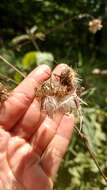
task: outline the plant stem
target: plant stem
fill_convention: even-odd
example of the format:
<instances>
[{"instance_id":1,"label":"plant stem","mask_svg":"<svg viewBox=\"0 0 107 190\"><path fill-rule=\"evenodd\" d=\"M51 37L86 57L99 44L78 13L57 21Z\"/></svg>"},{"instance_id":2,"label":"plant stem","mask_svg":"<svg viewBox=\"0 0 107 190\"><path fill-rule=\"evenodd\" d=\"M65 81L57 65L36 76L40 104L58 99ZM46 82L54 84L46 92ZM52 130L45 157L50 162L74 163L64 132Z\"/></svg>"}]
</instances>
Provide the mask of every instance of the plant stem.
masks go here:
<instances>
[{"instance_id":1,"label":"plant stem","mask_svg":"<svg viewBox=\"0 0 107 190\"><path fill-rule=\"evenodd\" d=\"M75 128L75 129L78 134L81 138L82 139L84 140L84 143L90 155L97 167L99 171L106 183L107 183L107 178L104 173L100 167L100 166L97 159L96 158L95 153L92 151L91 150L89 144L89 142L85 134L82 132L76 127Z\"/></svg>"},{"instance_id":2,"label":"plant stem","mask_svg":"<svg viewBox=\"0 0 107 190\"><path fill-rule=\"evenodd\" d=\"M20 70L10 63L2 56L0 54L0 59L3 61L12 68L24 78L26 77Z\"/></svg>"},{"instance_id":3,"label":"plant stem","mask_svg":"<svg viewBox=\"0 0 107 190\"><path fill-rule=\"evenodd\" d=\"M18 84L16 81L11 78L6 76L1 73L0 74L0 79L3 80L3 79L9 81L10 81L16 85Z\"/></svg>"}]
</instances>

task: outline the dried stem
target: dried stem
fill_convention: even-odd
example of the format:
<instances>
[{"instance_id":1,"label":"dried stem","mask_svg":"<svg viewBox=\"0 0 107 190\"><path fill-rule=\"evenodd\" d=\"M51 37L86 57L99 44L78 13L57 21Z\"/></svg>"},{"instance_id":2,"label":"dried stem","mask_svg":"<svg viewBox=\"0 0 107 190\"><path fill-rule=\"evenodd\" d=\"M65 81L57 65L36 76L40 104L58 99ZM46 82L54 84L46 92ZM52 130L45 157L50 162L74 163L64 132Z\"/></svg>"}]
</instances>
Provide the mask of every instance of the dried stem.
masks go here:
<instances>
[{"instance_id":1,"label":"dried stem","mask_svg":"<svg viewBox=\"0 0 107 190\"><path fill-rule=\"evenodd\" d=\"M90 148L89 142L85 134L82 132L76 127L75 128L75 129L78 134L81 138L82 139L84 140L84 143L90 155L97 167L99 171L106 183L107 183L107 178L104 173L100 167L100 166L97 159L96 160L96 155L95 154Z\"/></svg>"},{"instance_id":2,"label":"dried stem","mask_svg":"<svg viewBox=\"0 0 107 190\"><path fill-rule=\"evenodd\" d=\"M24 78L26 77L20 70L10 63L2 56L0 54L0 59L12 68Z\"/></svg>"},{"instance_id":3,"label":"dried stem","mask_svg":"<svg viewBox=\"0 0 107 190\"><path fill-rule=\"evenodd\" d=\"M15 84L16 86L18 83L16 81L11 78L6 76L1 73L0 74L0 79L3 80L3 79L7 81L9 81Z\"/></svg>"}]
</instances>

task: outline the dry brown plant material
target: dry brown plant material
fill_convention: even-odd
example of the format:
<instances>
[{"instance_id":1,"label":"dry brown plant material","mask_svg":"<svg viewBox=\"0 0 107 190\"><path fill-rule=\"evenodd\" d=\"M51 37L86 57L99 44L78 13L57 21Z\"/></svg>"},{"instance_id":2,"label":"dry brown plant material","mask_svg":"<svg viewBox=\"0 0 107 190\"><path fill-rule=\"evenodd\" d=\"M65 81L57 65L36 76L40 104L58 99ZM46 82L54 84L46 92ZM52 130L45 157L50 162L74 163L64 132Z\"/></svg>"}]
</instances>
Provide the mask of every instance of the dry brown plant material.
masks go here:
<instances>
[{"instance_id":1,"label":"dry brown plant material","mask_svg":"<svg viewBox=\"0 0 107 190\"><path fill-rule=\"evenodd\" d=\"M80 105L82 101L77 94L78 88L80 88L79 81L79 80L77 77L77 73L71 68L67 66L67 68L63 70L59 77L57 74L53 73L50 78L43 83L44 84L41 84L40 88L36 89L36 97L40 97L41 99L42 105L42 109L47 111L48 115L52 116L54 112L58 110L65 113L70 113L74 110L72 109L80 109Z\"/></svg>"},{"instance_id":2,"label":"dry brown plant material","mask_svg":"<svg viewBox=\"0 0 107 190\"><path fill-rule=\"evenodd\" d=\"M8 97L9 93L6 87L0 82L0 103L3 103Z\"/></svg>"}]
</instances>

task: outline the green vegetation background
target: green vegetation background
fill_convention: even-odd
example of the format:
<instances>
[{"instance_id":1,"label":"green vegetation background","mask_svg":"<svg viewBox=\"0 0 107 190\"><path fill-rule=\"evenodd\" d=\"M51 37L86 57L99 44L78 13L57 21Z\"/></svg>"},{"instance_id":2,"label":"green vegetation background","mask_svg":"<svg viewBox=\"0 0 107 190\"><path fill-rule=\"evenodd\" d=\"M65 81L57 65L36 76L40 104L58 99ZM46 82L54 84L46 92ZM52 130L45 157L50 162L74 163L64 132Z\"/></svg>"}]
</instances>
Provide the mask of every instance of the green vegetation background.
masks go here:
<instances>
[{"instance_id":1,"label":"green vegetation background","mask_svg":"<svg viewBox=\"0 0 107 190\"><path fill-rule=\"evenodd\" d=\"M82 80L81 85L85 87L85 91L83 94L83 98L88 104L87 108L83 106L84 124L84 130L89 140L91 149L96 152L96 157L100 164L101 168L107 176L107 0L39 0L19 0L15 1L7 0L0 1L0 54L6 58L11 63L21 69L23 73L27 74L31 70L38 65L42 63L48 64L52 67L59 63L67 63L78 71ZM57 190L107 190L107 185L104 181L90 156L81 139L75 134L74 134L72 142L69 147L69 149L62 163L54 189ZM0 61L0 81L1 80L12 87L15 85L1 75L13 78L18 84L21 79L20 75L10 68L6 66L4 62ZM95 18L98 18L102 20L103 28L95 33L89 31L88 22Z\"/></svg>"}]
</instances>

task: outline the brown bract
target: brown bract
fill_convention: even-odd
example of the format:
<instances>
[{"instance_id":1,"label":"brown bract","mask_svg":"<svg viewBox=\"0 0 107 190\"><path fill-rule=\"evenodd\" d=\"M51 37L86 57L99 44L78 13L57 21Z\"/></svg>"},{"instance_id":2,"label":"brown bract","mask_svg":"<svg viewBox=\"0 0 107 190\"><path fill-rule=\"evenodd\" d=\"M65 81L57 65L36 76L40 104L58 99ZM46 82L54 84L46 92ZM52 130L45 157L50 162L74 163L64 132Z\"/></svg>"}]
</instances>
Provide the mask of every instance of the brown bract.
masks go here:
<instances>
[{"instance_id":1,"label":"brown bract","mask_svg":"<svg viewBox=\"0 0 107 190\"><path fill-rule=\"evenodd\" d=\"M0 102L3 103L8 97L8 91L6 87L0 82Z\"/></svg>"},{"instance_id":2,"label":"brown bract","mask_svg":"<svg viewBox=\"0 0 107 190\"><path fill-rule=\"evenodd\" d=\"M36 89L36 96L40 97L51 96L63 97L66 95L67 95L72 92L77 88L76 77L76 73L73 69L69 67L69 68L66 69L62 71L60 76L54 73L52 74L50 78L41 85L40 88Z\"/></svg>"},{"instance_id":3,"label":"brown bract","mask_svg":"<svg viewBox=\"0 0 107 190\"><path fill-rule=\"evenodd\" d=\"M36 97L40 97L42 101L42 109L44 109L48 112L49 116L51 112L52 115L56 110L60 110L64 112L65 113L71 112L73 108L77 108L78 105L79 107L79 101L76 91L78 88L78 83L77 74L72 68L68 67L66 69L62 71L60 75L53 73L49 79L42 84L41 85L37 90L36 88L36 94L35 92Z\"/></svg>"}]
</instances>

